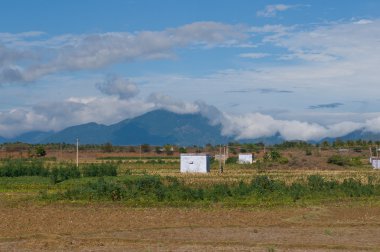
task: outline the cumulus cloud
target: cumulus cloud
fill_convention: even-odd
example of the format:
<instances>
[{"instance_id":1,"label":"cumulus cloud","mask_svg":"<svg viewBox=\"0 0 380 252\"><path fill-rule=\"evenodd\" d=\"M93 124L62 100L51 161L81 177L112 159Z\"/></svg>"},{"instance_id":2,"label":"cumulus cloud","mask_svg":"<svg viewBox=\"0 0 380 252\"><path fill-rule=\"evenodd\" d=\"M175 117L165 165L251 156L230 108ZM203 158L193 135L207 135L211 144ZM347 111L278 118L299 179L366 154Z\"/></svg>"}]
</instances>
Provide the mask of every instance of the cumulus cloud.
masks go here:
<instances>
[{"instance_id":1,"label":"cumulus cloud","mask_svg":"<svg viewBox=\"0 0 380 252\"><path fill-rule=\"evenodd\" d=\"M295 6L289 5L281 4L278 4L274 5L268 5L262 10L256 12L257 16L262 17L274 17L276 16L278 12L282 12L294 7Z\"/></svg>"},{"instance_id":2,"label":"cumulus cloud","mask_svg":"<svg viewBox=\"0 0 380 252\"><path fill-rule=\"evenodd\" d=\"M319 140L325 137L339 137L347 134L353 131L365 127L364 123L344 122L325 126L318 124L305 122L294 120L277 120L270 116L259 113L250 113L243 115L231 115L225 114L225 119L222 124L223 126L223 134L236 136L236 139L252 139L262 137L269 137L278 133L286 140Z\"/></svg>"},{"instance_id":3,"label":"cumulus cloud","mask_svg":"<svg viewBox=\"0 0 380 252\"><path fill-rule=\"evenodd\" d=\"M23 61L17 60L18 55L11 51L7 50L5 59L12 59L13 67L6 64L0 65L0 72L5 72L0 80L0 83L30 81L35 80L49 74L64 71L76 71L90 69L94 69L121 62L139 60L147 60L167 58L172 58L175 54L175 49L189 47L210 48L220 46L237 46L248 38L245 27L236 25L231 25L215 22L197 22L175 28L171 28L160 31L142 31L133 33L125 32L113 32L83 35L63 35L46 40L45 43L40 41L24 41L24 43L11 41L3 39L0 33L0 42L7 43L11 46L25 48L32 52L38 52L38 57L29 60L28 65ZM18 69L18 73L10 78L8 73L11 70ZM2 53L0 46L0 56Z\"/></svg>"},{"instance_id":4,"label":"cumulus cloud","mask_svg":"<svg viewBox=\"0 0 380 252\"><path fill-rule=\"evenodd\" d=\"M176 113L181 114L194 113L199 112L199 108L197 104L173 99L172 97L159 93L152 93L146 100L147 102L152 103L153 103L156 109L163 109Z\"/></svg>"},{"instance_id":5,"label":"cumulus cloud","mask_svg":"<svg viewBox=\"0 0 380 252\"><path fill-rule=\"evenodd\" d=\"M132 118L152 110L163 109L182 114L191 113L199 113L208 119L211 125L222 125L222 135L235 137L237 139L253 139L261 137L269 137L279 133L286 140L318 140L328 137L339 137L356 130L363 130L380 133L380 117L376 117L360 122L347 121L325 125L303 121L277 119L271 116L260 113L248 113L239 115L222 112L217 108L201 101L187 102L176 100L169 96L158 94L153 94L145 100L139 99L119 99L113 96L102 97L73 97L63 102L37 104L29 109L15 109L5 112L0 112L0 136L11 137L30 130L57 131L69 126L92 122L107 124L115 123L128 118Z\"/></svg>"},{"instance_id":6,"label":"cumulus cloud","mask_svg":"<svg viewBox=\"0 0 380 252\"><path fill-rule=\"evenodd\" d=\"M104 82L100 83L97 83L96 86L102 93L109 95L113 95L117 96L121 99L128 99L133 97L137 95L139 92L137 85L127 79L114 75L109 75Z\"/></svg>"}]
</instances>

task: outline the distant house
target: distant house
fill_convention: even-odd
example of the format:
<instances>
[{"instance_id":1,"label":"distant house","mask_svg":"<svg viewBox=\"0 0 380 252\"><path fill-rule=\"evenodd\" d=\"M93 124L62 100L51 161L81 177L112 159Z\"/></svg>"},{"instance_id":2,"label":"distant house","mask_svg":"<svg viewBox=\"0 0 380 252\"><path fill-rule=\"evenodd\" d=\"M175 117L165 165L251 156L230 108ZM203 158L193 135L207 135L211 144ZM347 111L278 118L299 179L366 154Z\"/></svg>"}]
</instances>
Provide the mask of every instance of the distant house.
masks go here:
<instances>
[{"instance_id":1,"label":"distant house","mask_svg":"<svg viewBox=\"0 0 380 252\"><path fill-rule=\"evenodd\" d=\"M250 153L240 153L238 157L238 163L241 164L252 164L253 160L253 155Z\"/></svg>"},{"instance_id":2,"label":"distant house","mask_svg":"<svg viewBox=\"0 0 380 252\"><path fill-rule=\"evenodd\" d=\"M378 158L376 158L372 157L371 159L370 157L370 161L371 163L373 168L376 169L380 169L380 159Z\"/></svg>"},{"instance_id":3,"label":"distant house","mask_svg":"<svg viewBox=\"0 0 380 252\"><path fill-rule=\"evenodd\" d=\"M200 154L190 153L186 154L184 153L180 155L180 172L183 173L209 173L210 171L210 156L206 154Z\"/></svg>"}]
</instances>

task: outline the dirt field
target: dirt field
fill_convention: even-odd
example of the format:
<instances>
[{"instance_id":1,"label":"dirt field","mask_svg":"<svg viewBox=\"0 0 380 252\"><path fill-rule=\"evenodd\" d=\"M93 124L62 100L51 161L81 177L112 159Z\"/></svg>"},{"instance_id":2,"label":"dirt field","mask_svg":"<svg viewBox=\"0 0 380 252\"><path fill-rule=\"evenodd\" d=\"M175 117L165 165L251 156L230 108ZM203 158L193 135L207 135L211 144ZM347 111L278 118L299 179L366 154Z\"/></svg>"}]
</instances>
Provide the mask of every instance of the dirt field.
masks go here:
<instances>
[{"instance_id":1,"label":"dirt field","mask_svg":"<svg viewBox=\"0 0 380 252\"><path fill-rule=\"evenodd\" d=\"M268 209L234 209L216 208L212 209L184 208L130 208L115 204L76 205L68 204L53 204L42 206L33 203L20 206L0 206L0 251L380 251L380 206L367 206L363 203L333 205L303 208L299 207Z\"/></svg>"}]
</instances>

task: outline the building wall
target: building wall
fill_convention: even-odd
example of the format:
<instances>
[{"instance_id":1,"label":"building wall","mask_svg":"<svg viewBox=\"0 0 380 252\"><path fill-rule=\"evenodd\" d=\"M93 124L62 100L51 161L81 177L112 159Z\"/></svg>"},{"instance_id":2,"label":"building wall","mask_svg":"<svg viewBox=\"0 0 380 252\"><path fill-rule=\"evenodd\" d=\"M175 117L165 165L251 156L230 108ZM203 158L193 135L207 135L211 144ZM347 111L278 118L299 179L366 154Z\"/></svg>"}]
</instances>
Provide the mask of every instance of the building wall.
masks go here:
<instances>
[{"instance_id":1,"label":"building wall","mask_svg":"<svg viewBox=\"0 0 380 252\"><path fill-rule=\"evenodd\" d=\"M374 169L380 169L380 160L376 159L372 159L371 162Z\"/></svg>"},{"instance_id":2,"label":"building wall","mask_svg":"<svg viewBox=\"0 0 380 252\"><path fill-rule=\"evenodd\" d=\"M180 161L180 169L181 173L191 172L192 173L206 173L210 172L210 159L208 155L202 154L204 155L190 154L181 154Z\"/></svg>"},{"instance_id":3,"label":"building wall","mask_svg":"<svg viewBox=\"0 0 380 252\"><path fill-rule=\"evenodd\" d=\"M241 164L245 164L244 163L248 164L252 164L252 154L239 154L239 158L238 162Z\"/></svg>"}]
</instances>

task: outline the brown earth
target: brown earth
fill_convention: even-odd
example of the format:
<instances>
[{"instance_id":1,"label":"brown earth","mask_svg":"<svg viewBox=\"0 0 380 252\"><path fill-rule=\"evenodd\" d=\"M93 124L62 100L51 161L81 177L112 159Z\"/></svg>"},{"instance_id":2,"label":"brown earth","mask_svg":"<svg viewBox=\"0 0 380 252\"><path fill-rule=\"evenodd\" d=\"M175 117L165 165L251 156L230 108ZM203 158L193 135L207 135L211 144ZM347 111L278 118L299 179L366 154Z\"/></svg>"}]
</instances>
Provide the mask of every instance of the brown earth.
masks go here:
<instances>
[{"instance_id":1,"label":"brown earth","mask_svg":"<svg viewBox=\"0 0 380 252\"><path fill-rule=\"evenodd\" d=\"M35 203L16 205L4 205L0 205L0 251L380 251L380 206L367 203L342 203L335 205L312 207L288 207L268 209L257 208L253 209L229 209L218 207L208 209L200 208L132 208L116 204L90 204L86 205L58 204L39 205Z\"/></svg>"}]
</instances>

